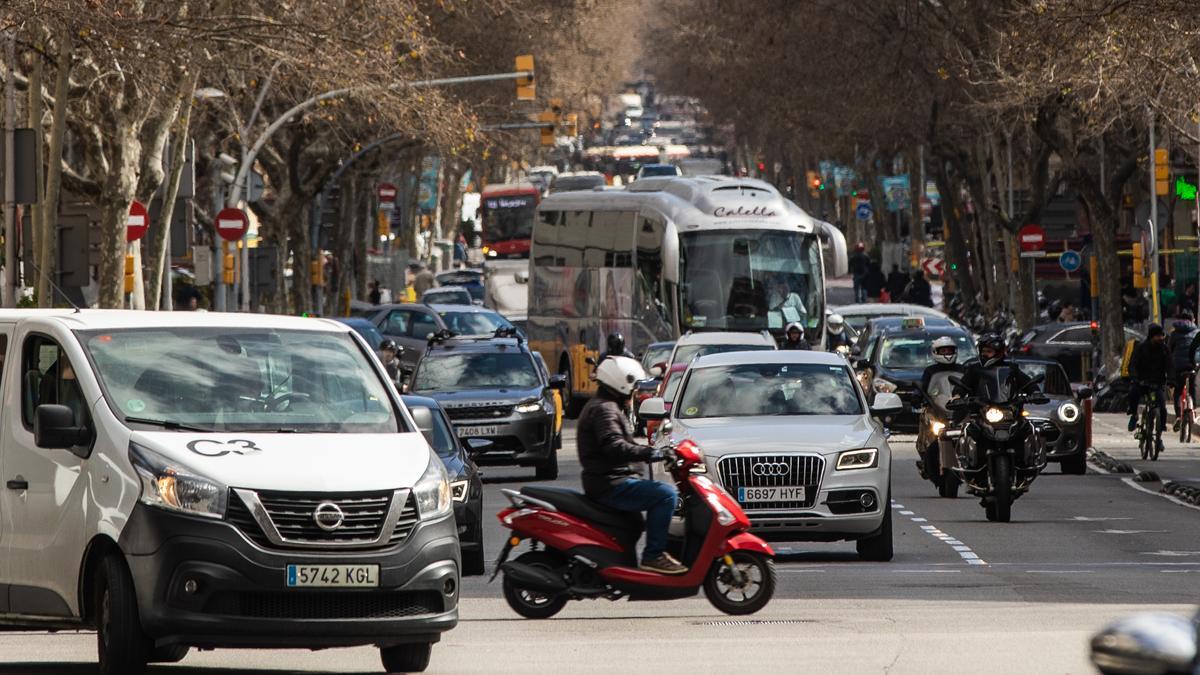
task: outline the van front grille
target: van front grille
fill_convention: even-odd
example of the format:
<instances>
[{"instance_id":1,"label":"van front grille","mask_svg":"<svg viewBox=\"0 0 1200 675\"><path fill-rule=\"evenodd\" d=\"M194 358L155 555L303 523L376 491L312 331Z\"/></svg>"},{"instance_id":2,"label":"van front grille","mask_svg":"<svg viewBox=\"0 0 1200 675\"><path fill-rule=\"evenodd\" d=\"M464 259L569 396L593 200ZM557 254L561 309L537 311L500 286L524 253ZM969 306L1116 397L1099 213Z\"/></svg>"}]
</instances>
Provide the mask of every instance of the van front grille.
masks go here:
<instances>
[{"instance_id":1,"label":"van front grille","mask_svg":"<svg viewBox=\"0 0 1200 675\"><path fill-rule=\"evenodd\" d=\"M299 493L268 491L233 490L230 496L226 519L259 546L282 548L337 548L368 549L388 547L403 542L411 534L419 519L415 500L410 491L358 493ZM316 517L318 508L325 512L341 514L336 527L326 529L319 526ZM396 499L403 500L402 504L392 504Z\"/></svg>"}]
</instances>

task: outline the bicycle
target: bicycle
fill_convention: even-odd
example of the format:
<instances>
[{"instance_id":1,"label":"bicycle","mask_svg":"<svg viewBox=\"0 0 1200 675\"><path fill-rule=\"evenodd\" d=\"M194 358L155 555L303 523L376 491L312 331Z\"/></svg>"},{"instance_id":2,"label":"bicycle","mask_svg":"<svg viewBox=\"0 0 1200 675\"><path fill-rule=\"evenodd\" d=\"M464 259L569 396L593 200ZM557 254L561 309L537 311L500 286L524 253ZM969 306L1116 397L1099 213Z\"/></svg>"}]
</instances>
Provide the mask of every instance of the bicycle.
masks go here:
<instances>
[{"instance_id":1,"label":"bicycle","mask_svg":"<svg viewBox=\"0 0 1200 675\"><path fill-rule=\"evenodd\" d=\"M1194 371L1188 370L1183 379L1184 383L1178 396L1179 410L1178 420L1180 440L1183 444L1191 441L1194 421L1194 402L1191 390L1192 378L1196 375Z\"/></svg>"},{"instance_id":2,"label":"bicycle","mask_svg":"<svg viewBox=\"0 0 1200 675\"><path fill-rule=\"evenodd\" d=\"M1138 425L1134 436L1139 440L1139 446L1142 460L1156 461L1162 449L1161 435L1163 430L1163 420L1159 420L1160 406L1160 401L1162 394L1161 387L1153 386L1147 388L1142 398Z\"/></svg>"}]
</instances>

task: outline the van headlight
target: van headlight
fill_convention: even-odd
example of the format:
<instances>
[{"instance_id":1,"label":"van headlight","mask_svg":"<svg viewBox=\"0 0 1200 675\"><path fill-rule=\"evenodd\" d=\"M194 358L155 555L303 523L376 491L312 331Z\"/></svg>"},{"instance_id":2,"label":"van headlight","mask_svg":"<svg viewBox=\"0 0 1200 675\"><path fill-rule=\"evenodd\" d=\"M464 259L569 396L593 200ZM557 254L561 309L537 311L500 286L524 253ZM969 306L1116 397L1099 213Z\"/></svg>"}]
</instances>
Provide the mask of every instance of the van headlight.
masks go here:
<instances>
[{"instance_id":1,"label":"van headlight","mask_svg":"<svg viewBox=\"0 0 1200 675\"><path fill-rule=\"evenodd\" d=\"M431 453L428 467L413 489L413 494L416 500L419 513L422 519L430 519L440 517L450 512L452 499L450 484L445 470L440 459L435 455Z\"/></svg>"},{"instance_id":2,"label":"van headlight","mask_svg":"<svg viewBox=\"0 0 1200 675\"><path fill-rule=\"evenodd\" d=\"M139 500L144 504L168 510L217 519L223 518L228 503L228 487L198 475L191 470L160 454L131 442L129 453L130 460L141 481L142 488Z\"/></svg>"},{"instance_id":3,"label":"van headlight","mask_svg":"<svg viewBox=\"0 0 1200 675\"><path fill-rule=\"evenodd\" d=\"M849 470L874 468L877 464L878 451L874 448L867 448L863 449L849 450L839 453L836 465L836 470Z\"/></svg>"},{"instance_id":4,"label":"van headlight","mask_svg":"<svg viewBox=\"0 0 1200 675\"><path fill-rule=\"evenodd\" d=\"M1078 405L1073 402L1067 402L1063 403L1057 410L1058 417L1063 422L1069 424L1076 422L1080 416L1080 409Z\"/></svg>"},{"instance_id":5,"label":"van headlight","mask_svg":"<svg viewBox=\"0 0 1200 675\"><path fill-rule=\"evenodd\" d=\"M534 413L539 411L543 408L540 400L521 403L515 406L515 412L523 414Z\"/></svg>"}]
</instances>

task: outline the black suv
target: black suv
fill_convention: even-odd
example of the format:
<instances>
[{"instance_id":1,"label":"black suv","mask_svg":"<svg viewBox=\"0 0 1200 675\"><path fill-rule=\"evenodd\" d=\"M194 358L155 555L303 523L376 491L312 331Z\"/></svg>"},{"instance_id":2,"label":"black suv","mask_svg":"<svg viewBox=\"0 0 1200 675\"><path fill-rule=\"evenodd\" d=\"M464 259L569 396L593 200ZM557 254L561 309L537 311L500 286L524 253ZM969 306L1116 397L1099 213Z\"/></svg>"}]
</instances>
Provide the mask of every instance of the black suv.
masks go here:
<instances>
[{"instance_id":1,"label":"black suv","mask_svg":"<svg viewBox=\"0 0 1200 675\"><path fill-rule=\"evenodd\" d=\"M561 433L556 431L556 405L553 390L564 388L565 376L548 375L538 366L533 353L515 328L502 328L493 335L456 337L446 331L437 332L430 339L409 387L410 392L435 399L444 408L460 439L486 439L491 444L474 444L473 458L479 465L499 465L534 466L538 480L551 480L558 476L557 450L561 447Z\"/></svg>"}]
</instances>

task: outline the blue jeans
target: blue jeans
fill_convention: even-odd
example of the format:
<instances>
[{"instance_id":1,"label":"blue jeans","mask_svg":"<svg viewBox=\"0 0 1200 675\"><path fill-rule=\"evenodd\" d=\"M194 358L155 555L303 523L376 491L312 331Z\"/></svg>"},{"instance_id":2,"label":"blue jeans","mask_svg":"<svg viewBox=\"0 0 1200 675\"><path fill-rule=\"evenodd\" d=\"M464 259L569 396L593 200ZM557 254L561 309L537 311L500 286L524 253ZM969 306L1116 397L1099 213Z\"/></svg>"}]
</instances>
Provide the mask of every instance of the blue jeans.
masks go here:
<instances>
[{"instance_id":1,"label":"blue jeans","mask_svg":"<svg viewBox=\"0 0 1200 675\"><path fill-rule=\"evenodd\" d=\"M867 301L867 294L863 284L865 277L853 276L853 286L854 302L859 303L863 303Z\"/></svg>"},{"instance_id":2,"label":"blue jeans","mask_svg":"<svg viewBox=\"0 0 1200 675\"><path fill-rule=\"evenodd\" d=\"M596 500L602 504L611 508L623 511L646 512L646 521L645 534L646 542L642 557L644 563L655 559L665 552L670 522L676 506L677 492L673 486L652 480L630 478Z\"/></svg>"}]
</instances>

